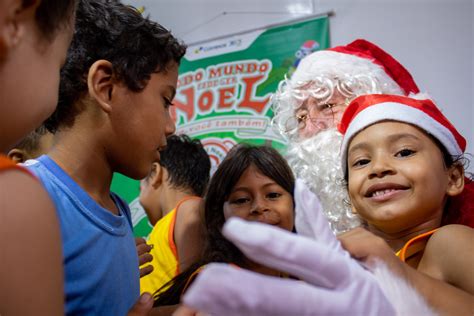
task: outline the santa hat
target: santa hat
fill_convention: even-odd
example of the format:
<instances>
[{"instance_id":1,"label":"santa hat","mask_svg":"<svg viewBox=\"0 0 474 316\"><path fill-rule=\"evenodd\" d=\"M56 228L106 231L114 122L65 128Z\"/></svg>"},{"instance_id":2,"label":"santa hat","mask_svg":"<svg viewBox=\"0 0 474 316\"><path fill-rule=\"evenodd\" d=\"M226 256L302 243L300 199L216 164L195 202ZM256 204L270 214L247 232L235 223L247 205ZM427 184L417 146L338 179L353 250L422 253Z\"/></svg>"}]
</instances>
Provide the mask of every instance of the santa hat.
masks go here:
<instances>
[{"instance_id":1,"label":"santa hat","mask_svg":"<svg viewBox=\"0 0 474 316\"><path fill-rule=\"evenodd\" d=\"M463 137L442 113L430 99L420 100L403 96L374 94L372 95L364 95L355 99L349 104L344 113L338 128L344 136L341 148L341 154L343 170L345 175L347 162L347 152L349 143L354 136L367 127L377 122L389 120L407 123L418 127L434 137L442 144L450 155L454 156L458 156L462 154L466 147L466 141Z\"/></svg>"},{"instance_id":2,"label":"santa hat","mask_svg":"<svg viewBox=\"0 0 474 316\"><path fill-rule=\"evenodd\" d=\"M386 87L381 93L403 94L418 93L419 90L410 73L395 59L379 47L368 41L363 39L359 39L345 46L339 46L325 50L315 52L305 57L300 63L297 69L291 77L291 81L294 83L311 81L315 76L325 75L333 77L343 78L347 76L367 75L371 76Z\"/></svg>"}]
</instances>

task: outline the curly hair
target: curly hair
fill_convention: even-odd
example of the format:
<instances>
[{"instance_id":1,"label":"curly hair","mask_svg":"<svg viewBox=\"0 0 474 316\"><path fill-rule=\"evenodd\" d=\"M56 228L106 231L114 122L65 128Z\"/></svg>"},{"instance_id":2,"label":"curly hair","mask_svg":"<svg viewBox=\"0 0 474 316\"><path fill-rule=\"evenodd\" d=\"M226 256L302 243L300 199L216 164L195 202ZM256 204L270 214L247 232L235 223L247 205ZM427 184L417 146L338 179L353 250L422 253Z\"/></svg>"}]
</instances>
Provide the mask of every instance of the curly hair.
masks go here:
<instances>
[{"instance_id":1,"label":"curly hair","mask_svg":"<svg viewBox=\"0 0 474 316\"><path fill-rule=\"evenodd\" d=\"M210 159L199 139L192 139L186 135L172 135L167 138L167 145L165 149L160 152L160 165L164 167L168 171L170 184L175 188L191 189L195 195L203 196L208 183L211 165Z\"/></svg>"},{"instance_id":2,"label":"curly hair","mask_svg":"<svg viewBox=\"0 0 474 316\"><path fill-rule=\"evenodd\" d=\"M211 262L232 263L244 268L248 268L248 260L240 250L223 236L221 231L225 221L223 206L231 193L232 189L246 170L253 165L264 175L272 179L293 197L295 182L293 174L285 159L273 148L266 146L259 147L246 144L239 144L231 149L216 171L211 179L205 199L205 220L206 242L201 260L192 265L169 282L156 292L154 306L160 306L178 304L183 290L195 271L200 267Z\"/></svg>"},{"instance_id":3,"label":"curly hair","mask_svg":"<svg viewBox=\"0 0 474 316\"><path fill-rule=\"evenodd\" d=\"M66 62L61 71L58 107L50 118L45 122L45 126L53 133L63 126L73 126L75 117L83 110L77 103L87 92L87 76L89 69L94 62L103 59L109 61L112 65L115 79L122 82L133 92L138 92L144 89L153 73L165 72L171 62L179 63L186 50L186 46L177 40L169 31L159 24L144 17L134 8L113 0L79 0L76 16L75 33L67 57Z\"/></svg>"}]
</instances>

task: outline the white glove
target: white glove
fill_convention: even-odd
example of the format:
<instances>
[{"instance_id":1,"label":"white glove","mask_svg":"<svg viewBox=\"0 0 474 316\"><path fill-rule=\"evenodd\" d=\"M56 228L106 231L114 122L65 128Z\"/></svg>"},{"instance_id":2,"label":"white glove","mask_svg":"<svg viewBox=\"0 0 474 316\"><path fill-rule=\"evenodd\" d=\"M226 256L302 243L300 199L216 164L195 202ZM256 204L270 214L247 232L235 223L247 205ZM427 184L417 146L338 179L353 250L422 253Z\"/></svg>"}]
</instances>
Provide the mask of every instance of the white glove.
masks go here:
<instances>
[{"instance_id":1,"label":"white glove","mask_svg":"<svg viewBox=\"0 0 474 316\"><path fill-rule=\"evenodd\" d=\"M295 198L295 224L297 232L300 235L306 236L326 244L328 247L348 255L342 248L339 242L332 231L329 223L322 211L322 207L318 198L306 185L301 179L297 179L295 185L294 200Z\"/></svg>"},{"instance_id":2,"label":"white glove","mask_svg":"<svg viewBox=\"0 0 474 316\"><path fill-rule=\"evenodd\" d=\"M296 182L295 199L298 208L310 208L309 213L314 212L313 220L309 226L317 240L312 240L303 236L299 236L269 225L247 222L235 218L227 220L222 233L237 246L246 256L254 261L287 273L302 280L285 279L266 276L223 264L211 264L202 271L186 293L183 299L185 304L195 309L215 315L246 315L250 316L305 315L395 315L395 310L384 295L371 273L363 269L356 260L352 259L342 248L330 229L328 222L320 211L312 208L312 201L317 198L300 182Z\"/></svg>"}]
</instances>

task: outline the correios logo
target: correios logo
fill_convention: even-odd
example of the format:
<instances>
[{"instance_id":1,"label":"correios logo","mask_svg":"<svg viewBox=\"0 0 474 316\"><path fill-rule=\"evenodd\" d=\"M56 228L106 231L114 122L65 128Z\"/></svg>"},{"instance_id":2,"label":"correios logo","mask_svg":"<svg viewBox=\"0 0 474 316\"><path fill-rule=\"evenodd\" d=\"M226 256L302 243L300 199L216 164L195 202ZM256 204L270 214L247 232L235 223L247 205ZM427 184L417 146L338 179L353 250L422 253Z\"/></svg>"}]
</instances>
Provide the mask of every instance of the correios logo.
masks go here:
<instances>
[{"instance_id":1,"label":"correios logo","mask_svg":"<svg viewBox=\"0 0 474 316\"><path fill-rule=\"evenodd\" d=\"M241 46L243 40L239 39L232 39L227 42L216 44L204 46L200 46L193 50L194 54L198 54L202 52L209 52L215 50Z\"/></svg>"},{"instance_id":2,"label":"correios logo","mask_svg":"<svg viewBox=\"0 0 474 316\"><path fill-rule=\"evenodd\" d=\"M209 116L213 113L217 115L227 112L243 112L254 115L264 115L268 110L270 97L270 93L263 96L256 96L256 88L262 83L267 80L272 67L271 61L267 59L262 60L245 60L208 66L206 69L199 69L180 75L178 81L178 91L174 102L175 106L171 108L171 114L178 126L193 121L198 115L201 117Z\"/></svg>"}]
</instances>

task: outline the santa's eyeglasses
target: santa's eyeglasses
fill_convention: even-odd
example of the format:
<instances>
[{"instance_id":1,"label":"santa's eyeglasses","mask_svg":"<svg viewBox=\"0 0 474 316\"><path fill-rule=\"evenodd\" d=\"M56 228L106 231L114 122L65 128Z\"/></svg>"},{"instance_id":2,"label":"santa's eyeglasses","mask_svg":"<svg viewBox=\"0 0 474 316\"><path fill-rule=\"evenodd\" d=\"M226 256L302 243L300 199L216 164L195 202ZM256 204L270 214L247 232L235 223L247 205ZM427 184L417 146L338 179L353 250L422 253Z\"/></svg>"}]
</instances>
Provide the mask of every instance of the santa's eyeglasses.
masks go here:
<instances>
[{"instance_id":1,"label":"santa's eyeglasses","mask_svg":"<svg viewBox=\"0 0 474 316\"><path fill-rule=\"evenodd\" d=\"M308 125L306 124L311 124L314 128L315 131L321 131L330 128L334 127L339 122L336 122L335 115L338 111L336 109L344 108L352 101L348 98L346 98L344 103L324 103L317 105L317 109L315 117L311 116L310 111L306 108L301 108L295 111L295 115L287 119L284 126L286 133L289 133L304 129Z\"/></svg>"}]
</instances>

